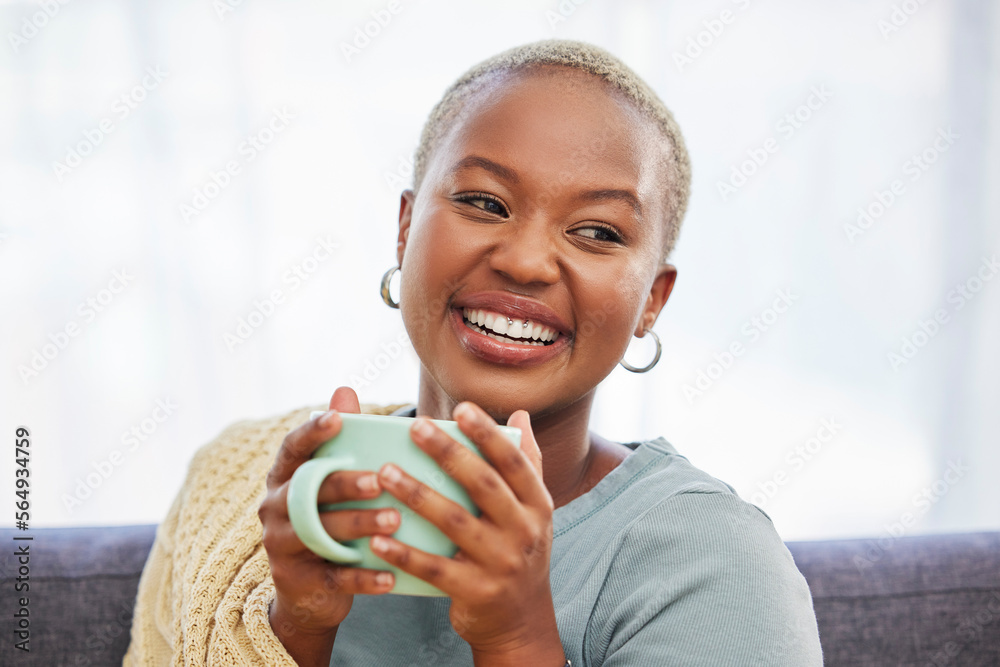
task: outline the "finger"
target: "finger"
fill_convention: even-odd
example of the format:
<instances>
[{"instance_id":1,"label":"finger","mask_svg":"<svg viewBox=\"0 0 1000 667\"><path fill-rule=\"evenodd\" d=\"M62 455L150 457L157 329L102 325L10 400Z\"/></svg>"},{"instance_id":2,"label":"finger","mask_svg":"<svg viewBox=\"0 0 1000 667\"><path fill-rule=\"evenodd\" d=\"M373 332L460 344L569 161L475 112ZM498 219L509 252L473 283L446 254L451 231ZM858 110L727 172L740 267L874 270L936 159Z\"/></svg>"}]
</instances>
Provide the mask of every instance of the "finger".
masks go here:
<instances>
[{"instance_id":1,"label":"finger","mask_svg":"<svg viewBox=\"0 0 1000 667\"><path fill-rule=\"evenodd\" d=\"M463 401L457 405L452 414L460 428L474 443L499 472L521 503L538 508L545 507L550 504L550 498L541 475L524 451L516 446L498 429L495 421L480 407L470 401ZM529 425L527 436L533 440ZM526 435L522 431L522 439Z\"/></svg>"},{"instance_id":2,"label":"finger","mask_svg":"<svg viewBox=\"0 0 1000 667\"><path fill-rule=\"evenodd\" d=\"M350 500L359 500L375 498L382 492L378 477L373 471L356 471L340 470L328 475L321 484L318 495L318 505L329 504Z\"/></svg>"},{"instance_id":3,"label":"finger","mask_svg":"<svg viewBox=\"0 0 1000 667\"><path fill-rule=\"evenodd\" d=\"M370 543L373 553L390 564L435 586L450 597L460 594L472 581L479 581L474 572L479 569L469 563L425 552L386 536L374 536Z\"/></svg>"},{"instance_id":4,"label":"finger","mask_svg":"<svg viewBox=\"0 0 1000 667\"><path fill-rule=\"evenodd\" d=\"M334 594L351 595L365 594L376 595L383 594L389 591L395 584L395 577L392 573L387 571L336 565L331 564L326 574L325 586Z\"/></svg>"},{"instance_id":5,"label":"finger","mask_svg":"<svg viewBox=\"0 0 1000 667\"><path fill-rule=\"evenodd\" d=\"M341 386L336 389L330 401L330 410L289 433L278 452L275 463L268 475L267 482L269 488L282 484L289 479L297 468L309 458L318 447L339 433L341 423L339 412L360 413L360 406L357 395L351 387Z\"/></svg>"},{"instance_id":6,"label":"finger","mask_svg":"<svg viewBox=\"0 0 1000 667\"><path fill-rule=\"evenodd\" d=\"M308 600L321 605L326 603L325 595L334 595L381 594L388 592L395 584L395 576L390 572L379 570L339 565L327 562L310 552L311 558L321 562L310 563L308 567L319 567L318 576L303 573L304 563L293 560L272 568L271 574L277 588L293 591L302 589L305 584L310 589L306 596ZM317 581L318 577L322 578L322 582Z\"/></svg>"},{"instance_id":7,"label":"finger","mask_svg":"<svg viewBox=\"0 0 1000 667\"><path fill-rule=\"evenodd\" d=\"M382 488L376 473L369 471L336 471L325 478L318 493L317 500L317 505L330 505L341 502L355 500L363 500L377 498L382 492ZM279 518L288 521L287 498L290 484L286 483L272 491L262 506L262 510L266 510L270 514L275 511L279 512Z\"/></svg>"},{"instance_id":8,"label":"finger","mask_svg":"<svg viewBox=\"0 0 1000 667\"><path fill-rule=\"evenodd\" d=\"M265 525L262 537L262 542L272 562L281 562L290 561L298 563L331 564L331 562L316 554L303 543L286 518L285 522L276 522ZM333 519L333 538L339 540L355 539L386 532L379 524L374 510L345 511L321 513L321 521L329 534L331 530L330 515L352 513L371 513L368 517L361 516L357 526L353 526L355 519L350 515L347 520ZM396 528L387 529L389 533L394 532L399 526L398 511L396 515ZM373 528L369 532L365 532L369 527Z\"/></svg>"},{"instance_id":9,"label":"finger","mask_svg":"<svg viewBox=\"0 0 1000 667\"><path fill-rule=\"evenodd\" d=\"M521 429L520 448L526 455L531 462L539 478L544 480L542 453L534 436L530 421L530 414L525 410L517 410L508 417L507 425Z\"/></svg>"},{"instance_id":10,"label":"finger","mask_svg":"<svg viewBox=\"0 0 1000 667\"><path fill-rule=\"evenodd\" d=\"M415 512L440 529L442 533L477 562L492 563L496 554L502 552L497 533L488 529L487 525L459 504L445 497L435 490L410 475L393 464L385 464L379 472L383 488ZM520 514L524 511L519 507L515 510Z\"/></svg>"},{"instance_id":11,"label":"finger","mask_svg":"<svg viewBox=\"0 0 1000 667\"><path fill-rule=\"evenodd\" d=\"M376 534L391 534L397 530L400 524L400 516L397 510L390 508L376 510L372 509L362 510L334 510L320 513L320 520L327 532L333 539L341 542L370 536Z\"/></svg>"},{"instance_id":12,"label":"finger","mask_svg":"<svg viewBox=\"0 0 1000 667\"><path fill-rule=\"evenodd\" d=\"M286 512L282 520L272 520L263 522L262 543L272 562L276 561L275 557L305 557L316 556L304 544L295 532L289 521ZM276 511L285 512L283 502L280 509L275 507Z\"/></svg>"},{"instance_id":13,"label":"finger","mask_svg":"<svg viewBox=\"0 0 1000 667\"><path fill-rule=\"evenodd\" d=\"M360 414L360 405L358 397L356 393L351 387L345 386L341 386L336 389L330 401L329 408L338 412Z\"/></svg>"},{"instance_id":14,"label":"finger","mask_svg":"<svg viewBox=\"0 0 1000 667\"><path fill-rule=\"evenodd\" d=\"M276 455L274 463L267 476L267 487L271 488L287 481L298 467L308 460L318 447L339 433L342 422L337 410L331 410L309 421L288 433Z\"/></svg>"},{"instance_id":15,"label":"finger","mask_svg":"<svg viewBox=\"0 0 1000 667\"><path fill-rule=\"evenodd\" d=\"M522 511L519 500L496 468L450 436L430 420L418 417L411 428L411 436L416 444L437 462L444 472L455 480L465 489L476 506L497 525L502 525L521 515ZM431 425L426 436L420 429L424 425Z\"/></svg>"}]
</instances>

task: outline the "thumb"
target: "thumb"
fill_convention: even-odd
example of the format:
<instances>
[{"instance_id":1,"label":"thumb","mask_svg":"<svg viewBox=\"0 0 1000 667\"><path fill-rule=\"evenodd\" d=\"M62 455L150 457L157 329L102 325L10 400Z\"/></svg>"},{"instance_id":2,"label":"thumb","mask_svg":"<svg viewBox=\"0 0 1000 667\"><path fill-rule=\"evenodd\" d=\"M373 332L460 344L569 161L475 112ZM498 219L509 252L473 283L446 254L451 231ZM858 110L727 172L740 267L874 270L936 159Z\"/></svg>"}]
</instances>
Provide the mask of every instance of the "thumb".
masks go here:
<instances>
[{"instance_id":1,"label":"thumb","mask_svg":"<svg viewBox=\"0 0 1000 667\"><path fill-rule=\"evenodd\" d=\"M358 396L352 387L342 386L336 389L330 401L329 409L336 410L343 413L360 413L360 406Z\"/></svg>"},{"instance_id":2,"label":"thumb","mask_svg":"<svg viewBox=\"0 0 1000 667\"><path fill-rule=\"evenodd\" d=\"M521 409L516 411L510 415L507 421L507 425L521 429L521 435L520 448L526 455L541 479L543 475L542 454L533 433L531 425L529 413L525 410Z\"/></svg>"}]
</instances>

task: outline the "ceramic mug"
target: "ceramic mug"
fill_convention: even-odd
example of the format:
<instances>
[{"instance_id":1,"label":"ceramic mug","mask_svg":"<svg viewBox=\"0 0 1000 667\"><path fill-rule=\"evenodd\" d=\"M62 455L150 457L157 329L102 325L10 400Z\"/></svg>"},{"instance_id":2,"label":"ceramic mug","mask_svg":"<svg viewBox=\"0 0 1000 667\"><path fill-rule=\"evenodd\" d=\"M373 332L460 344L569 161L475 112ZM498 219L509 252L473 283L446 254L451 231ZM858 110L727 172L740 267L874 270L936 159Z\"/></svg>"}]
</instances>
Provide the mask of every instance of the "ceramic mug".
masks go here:
<instances>
[{"instance_id":1,"label":"ceramic mug","mask_svg":"<svg viewBox=\"0 0 1000 667\"><path fill-rule=\"evenodd\" d=\"M318 555L335 563L392 572L396 582L390 593L423 596L441 596L446 595L434 586L387 563L370 550L369 536L338 543L327 533L320 520L319 512L332 510L396 508L402 519L393 538L428 553L452 558L458 547L435 526L386 491L371 499L347 501L319 506L317 498L321 484L328 475L338 470L364 470L376 472L386 463L393 463L410 475L478 517L480 513L462 486L442 470L438 464L412 441L408 432L415 418L364 414L340 413L342 424L340 432L317 449L312 458L297 469L290 481L287 500L290 521L294 530L305 546ZM460 429L456 421L430 420L440 429L482 458L482 454ZM519 428L500 425L501 432L516 445L520 446L521 432ZM324 413L318 411L311 414L311 419Z\"/></svg>"}]
</instances>

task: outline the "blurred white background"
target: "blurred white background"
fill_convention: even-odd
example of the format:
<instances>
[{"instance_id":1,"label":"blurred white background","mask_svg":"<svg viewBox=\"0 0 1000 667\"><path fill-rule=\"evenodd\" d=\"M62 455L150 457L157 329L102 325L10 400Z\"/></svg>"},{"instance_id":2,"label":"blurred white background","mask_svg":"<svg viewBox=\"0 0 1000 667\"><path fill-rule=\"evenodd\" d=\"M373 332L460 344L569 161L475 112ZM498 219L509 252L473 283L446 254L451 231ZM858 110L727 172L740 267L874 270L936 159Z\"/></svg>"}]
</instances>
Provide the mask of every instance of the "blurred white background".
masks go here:
<instances>
[{"instance_id":1,"label":"blurred white background","mask_svg":"<svg viewBox=\"0 0 1000 667\"><path fill-rule=\"evenodd\" d=\"M232 422L326 402L335 387L370 375L359 391L363 403L415 401L418 363L410 348L389 356L403 331L398 313L379 300L378 279L394 262L399 199L424 119L449 84L472 65L508 47L548 37L578 38L606 47L646 79L675 113L693 159L693 197L674 259L678 284L657 325L665 353L655 370L639 376L618 367L599 389L593 430L624 441L664 436L696 465L728 483L768 512L785 540L1000 529L1000 351L1000 276L986 264L1000 252L1000 9L993 2L672 2L591 0L488 3L415 1L338 3L217 0L0 3L0 346L0 425L4 446L0 498L12 503L14 429L31 427L33 526L154 523L164 516L194 451ZM648 340L634 340L627 358L643 366L653 353ZM344 51L366 28L375 34L353 54ZM782 314L770 310L781 291L792 304ZM271 308L256 305L277 289L283 300ZM725 353L735 341L745 351L730 360ZM244 319L248 339L232 344ZM858 226L859 207L872 216Z\"/></svg>"}]
</instances>

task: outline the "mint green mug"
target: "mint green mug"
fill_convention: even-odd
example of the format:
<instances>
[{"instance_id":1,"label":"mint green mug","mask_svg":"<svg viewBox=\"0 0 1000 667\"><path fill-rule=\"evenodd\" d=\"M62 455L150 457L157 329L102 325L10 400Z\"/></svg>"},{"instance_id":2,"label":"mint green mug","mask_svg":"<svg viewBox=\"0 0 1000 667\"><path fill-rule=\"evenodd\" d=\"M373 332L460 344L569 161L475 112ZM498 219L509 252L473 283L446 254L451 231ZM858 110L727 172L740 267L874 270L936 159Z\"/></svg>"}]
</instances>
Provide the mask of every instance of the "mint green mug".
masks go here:
<instances>
[{"instance_id":1,"label":"mint green mug","mask_svg":"<svg viewBox=\"0 0 1000 667\"><path fill-rule=\"evenodd\" d=\"M318 506L318 493L323 480L331 473L341 470L368 470L376 472L386 463L393 463L413 477L478 516L480 512L461 485L447 474L410 439L409 430L414 418L363 414L341 413L342 426L338 435L321 445L310 460L299 467L291 478L287 498L289 516L292 527L305 546L318 555L335 563L392 572L396 582L390 593L423 596L445 596L438 588L387 563L369 549L369 536L339 543L327 533L320 520L319 512L327 510L396 508L402 519L393 538L429 553L452 558L458 548L434 525L384 490L377 498ZM478 449L462 432L455 421L430 420L446 433L482 458ZM517 427L500 426L501 432L516 446L520 446L521 432ZM324 412L318 411L311 414L312 419Z\"/></svg>"}]
</instances>

